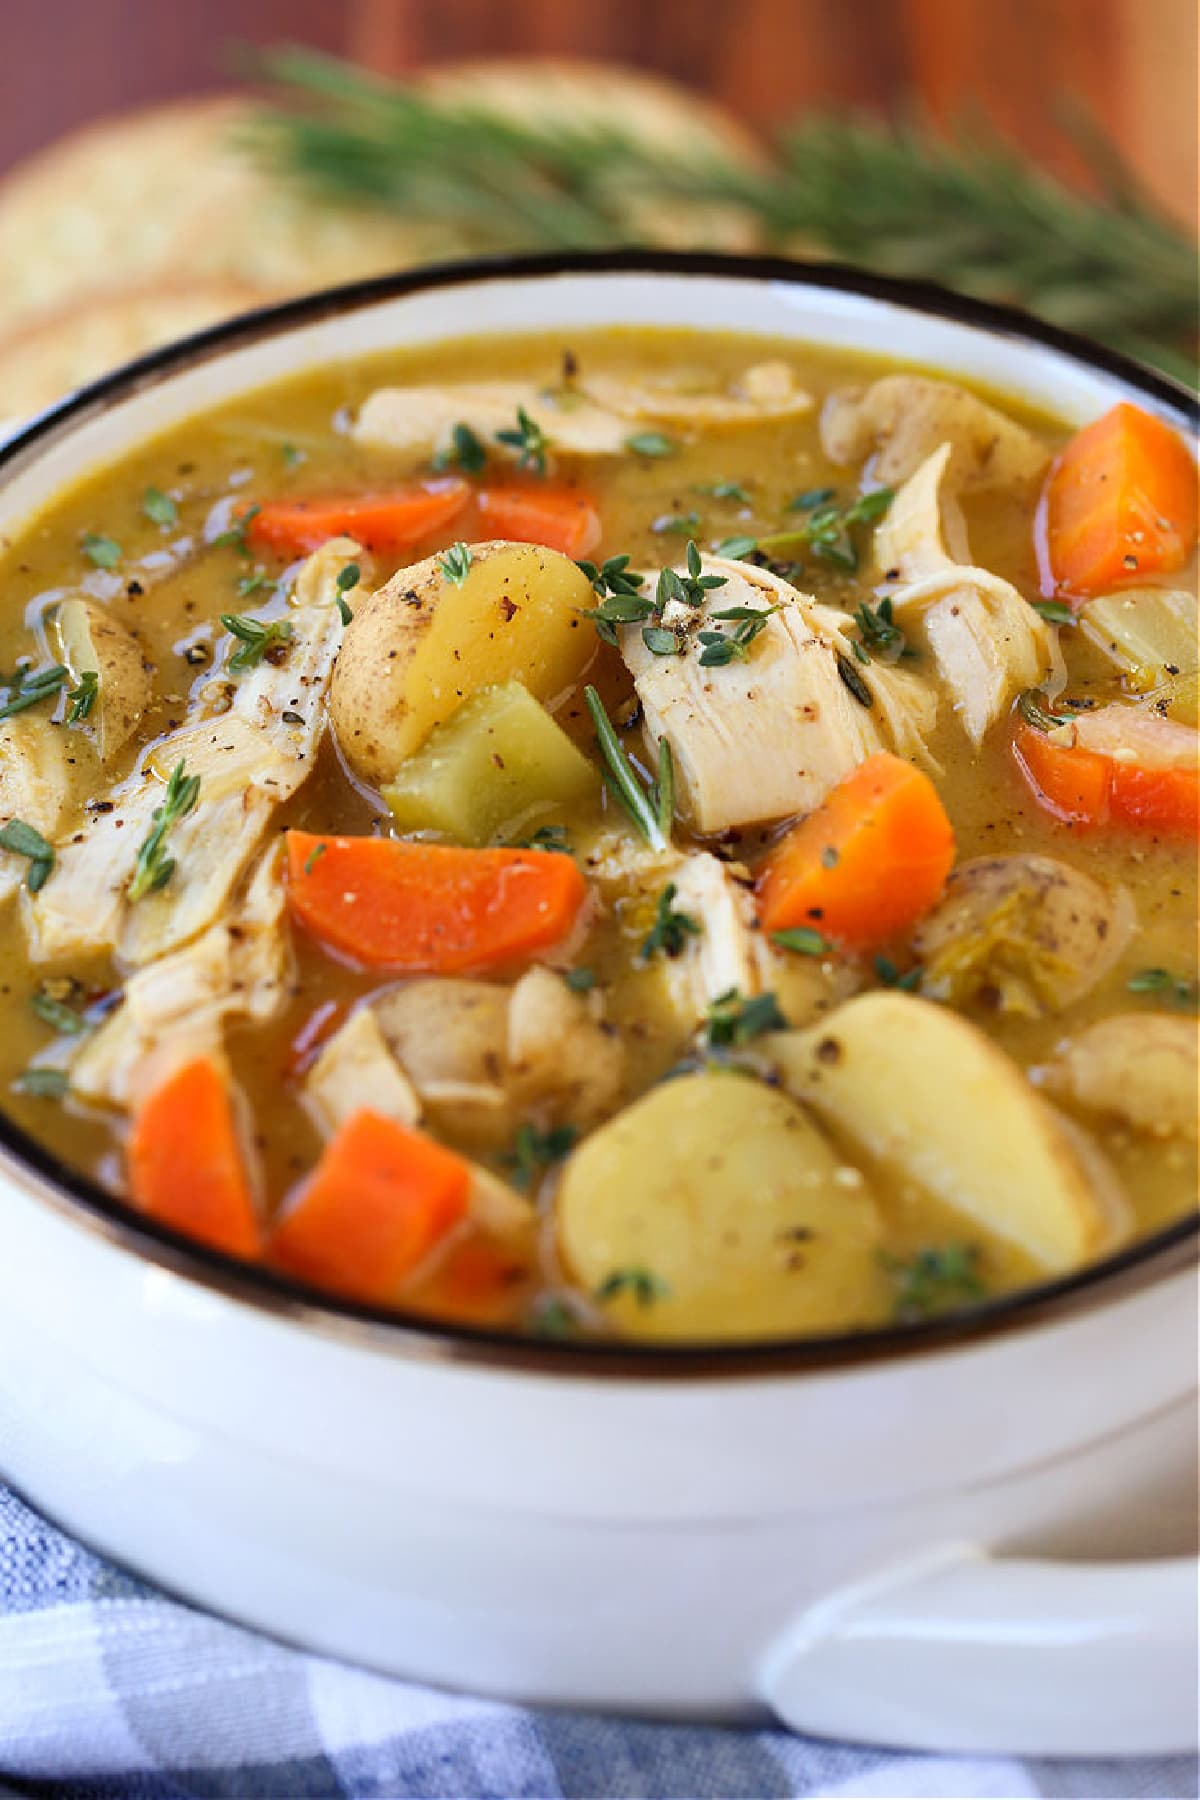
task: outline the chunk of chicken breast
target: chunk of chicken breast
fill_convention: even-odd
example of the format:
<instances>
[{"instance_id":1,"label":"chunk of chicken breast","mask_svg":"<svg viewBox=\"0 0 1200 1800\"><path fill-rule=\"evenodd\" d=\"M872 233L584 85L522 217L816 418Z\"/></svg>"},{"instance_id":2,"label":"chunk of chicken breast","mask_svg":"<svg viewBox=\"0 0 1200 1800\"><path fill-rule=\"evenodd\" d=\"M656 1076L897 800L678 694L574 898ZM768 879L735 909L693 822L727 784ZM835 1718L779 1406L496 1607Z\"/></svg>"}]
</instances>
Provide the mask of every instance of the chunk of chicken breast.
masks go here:
<instances>
[{"instance_id":1,"label":"chunk of chicken breast","mask_svg":"<svg viewBox=\"0 0 1200 1800\"><path fill-rule=\"evenodd\" d=\"M871 481L893 487L911 478L923 462L943 443L950 444L949 487L954 492L1010 487L1025 488L1040 478L1049 460L1049 451L1033 434L965 388L950 382L919 375L895 374L866 385L838 390L827 399L821 415L821 435L826 454L837 464L868 462Z\"/></svg>"},{"instance_id":2,"label":"chunk of chicken breast","mask_svg":"<svg viewBox=\"0 0 1200 1800\"><path fill-rule=\"evenodd\" d=\"M1051 1062L1032 1072L1035 1080L1047 1090L1081 1108L1153 1136L1196 1139L1198 1095L1198 1031L1196 1019L1142 1011L1103 1018L1061 1042Z\"/></svg>"}]
</instances>

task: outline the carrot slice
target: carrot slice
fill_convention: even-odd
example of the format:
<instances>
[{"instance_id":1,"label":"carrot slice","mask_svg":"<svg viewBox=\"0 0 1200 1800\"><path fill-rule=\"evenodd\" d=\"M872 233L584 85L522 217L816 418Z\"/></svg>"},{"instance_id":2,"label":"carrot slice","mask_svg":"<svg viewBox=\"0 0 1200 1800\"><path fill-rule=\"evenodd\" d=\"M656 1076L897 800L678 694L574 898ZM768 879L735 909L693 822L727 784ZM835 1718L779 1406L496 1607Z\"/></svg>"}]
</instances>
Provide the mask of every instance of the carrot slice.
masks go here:
<instances>
[{"instance_id":1,"label":"carrot slice","mask_svg":"<svg viewBox=\"0 0 1200 1800\"><path fill-rule=\"evenodd\" d=\"M883 751L869 758L837 784L818 809L789 832L771 855L758 885L761 927L770 932L802 925L814 925L834 941L850 949L867 950L886 944L922 916L939 899L955 856L954 832L933 783L922 771L900 758Z\"/></svg>"},{"instance_id":2,"label":"carrot slice","mask_svg":"<svg viewBox=\"0 0 1200 1800\"><path fill-rule=\"evenodd\" d=\"M1078 433L1057 458L1048 477L1039 514L1039 548L1044 592L1086 597L1182 567L1195 545L1197 532L1197 471L1182 438L1159 418L1123 401Z\"/></svg>"},{"instance_id":3,"label":"carrot slice","mask_svg":"<svg viewBox=\"0 0 1200 1800\"><path fill-rule=\"evenodd\" d=\"M420 1132L409 1129L366 1108L352 1115L329 1142L315 1170L277 1221L269 1245L270 1258L289 1272L357 1300L385 1304L396 1299L405 1282L467 1213L470 1179L469 1163Z\"/></svg>"},{"instance_id":4,"label":"carrot slice","mask_svg":"<svg viewBox=\"0 0 1200 1800\"><path fill-rule=\"evenodd\" d=\"M210 1058L198 1058L186 1064L147 1097L134 1119L127 1150L132 1202L150 1216L217 1249L242 1257L258 1257L262 1246L254 1201L238 1138L231 1099L224 1074Z\"/></svg>"},{"instance_id":5,"label":"carrot slice","mask_svg":"<svg viewBox=\"0 0 1200 1800\"><path fill-rule=\"evenodd\" d=\"M1054 744L1041 730L1022 724L1015 734L1013 752L1018 768L1040 805L1064 823L1080 826L1094 826L1108 822L1111 760L1084 749Z\"/></svg>"},{"instance_id":6,"label":"carrot slice","mask_svg":"<svg viewBox=\"0 0 1200 1800\"><path fill-rule=\"evenodd\" d=\"M246 514L248 537L256 547L289 557L312 553L333 536L350 535L367 549L384 556L402 553L449 526L466 508L472 492L467 483L453 476L383 492L347 496L264 502L256 512Z\"/></svg>"},{"instance_id":7,"label":"carrot slice","mask_svg":"<svg viewBox=\"0 0 1200 1800\"><path fill-rule=\"evenodd\" d=\"M512 1247L482 1235L472 1235L450 1248L427 1279L412 1293L413 1308L443 1318L451 1317L478 1324L515 1324L527 1299L532 1271L529 1262Z\"/></svg>"},{"instance_id":8,"label":"carrot slice","mask_svg":"<svg viewBox=\"0 0 1200 1800\"><path fill-rule=\"evenodd\" d=\"M571 928L586 897L586 884L573 859L561 853L502 849L474 849L365 837L320 837L292 829L287 834L289 906L294 915L321 944L365 966L407 973L449 973L481 969L528 957L559 942Z\"/></svg>"},{"instance_id":9,"label":"carrot slice","mask_svg":"<svg viewBox=\"0 0 1200 1800\"><path fill-rule=\"evenodd\" d=\"M485 535L546 546L574 558L586 557L600 542L601 526L599 515L589 496L579 490L540 483L489 488L479 491L478 506Z\"/></svg>"},{"instance_id":10,"label":"carrot slice","mask_svg":"<svg viewBox=\"0 0 1200 1800\"><path fill-rule=\"evenodd\" d=\"M1060 820L1079 827L1121 825L1182 837L1200 837L1200 765L1165 762L1157 766L1150 760L1126 761L1080 744L1057 744L1035 728L1021 725L1014 738L1013 751L1017 766L1038 803Z\"/></svg>"}]
</instances>

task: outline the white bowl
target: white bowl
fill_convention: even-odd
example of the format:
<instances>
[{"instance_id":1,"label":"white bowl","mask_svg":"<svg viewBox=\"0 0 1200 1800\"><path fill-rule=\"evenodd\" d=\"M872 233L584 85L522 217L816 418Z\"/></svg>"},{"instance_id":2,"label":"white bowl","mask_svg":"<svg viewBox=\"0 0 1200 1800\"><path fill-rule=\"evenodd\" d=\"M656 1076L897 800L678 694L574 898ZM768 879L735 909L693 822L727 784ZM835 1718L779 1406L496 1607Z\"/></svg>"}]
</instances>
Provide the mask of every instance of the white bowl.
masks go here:
<instances>
[{"instance_id":1,"label":"white bowl","mask_svg":"<svg viewBox=\"0 0 1200 1800\"><path fill-rule=\"evenodd\" d=\"M537 1701L681 1716L743 1718L770 1711L805 1732L943 1750L1096 1755L1182 1751L1196 1741L1196 1564L1190 1559L1196 1376L1195 1220L1186 1221L1084 1273L941 1322L792 1345L704 1351L520 1343L343 1305L274 1275L256 1273L142 1220L8 1126L0 1126L0 1456L6 1477L68 1531L188 1599L302 1645L407 1676ZM863 346L973 377L1081 422L1124 397L1184 421L1181 390L1115 357L1002 311L822 267L635 254L439 270L366 284L250 316L148 357L36 421L0 454L0 530L10 531L67 482L213 403L330 359L468 334L635 324L735 328L820 344Z\"/></svg>"}]
</instances>

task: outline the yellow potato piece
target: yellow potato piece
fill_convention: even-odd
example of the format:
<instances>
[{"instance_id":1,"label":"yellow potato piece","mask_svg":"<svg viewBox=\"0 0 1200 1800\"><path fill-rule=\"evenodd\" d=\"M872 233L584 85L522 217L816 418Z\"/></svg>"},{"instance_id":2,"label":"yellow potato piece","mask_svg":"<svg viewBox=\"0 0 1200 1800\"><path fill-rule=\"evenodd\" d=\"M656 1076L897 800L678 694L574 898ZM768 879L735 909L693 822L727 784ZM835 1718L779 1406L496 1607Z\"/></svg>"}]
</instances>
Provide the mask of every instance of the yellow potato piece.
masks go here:
<instances>
[{"instance_id":1,"label":"yellow potato piece","mask_svg":"<svg viewBox=\"0 0 1200 1800\"><path fill-rule=\"evenodd\" d=\"M1103 1158L1038 1096L1018 1067L980 1032L948 1009L903 993L876 991L854 998L811 1030L774 1037L769 1045L787 1089L804 1099L827 1123L896 1178L915 1183L988 1234L1021 1248L1046 1272L1066 1271L1113 1246L1130 1231L1128 1208Z\"/></svg>"},{"instance_id":2,"label":"yellow potato piece","mask_svg":"<svg viewBox=\"0 0 1200 1800\"><path fill-rule=\"evenodd\" d=\"M857 1170L846 1167L819 1130L793 1100L739 1073L710 1071L684 1076L657 1087L588 1138L568 1161L557 1197L558 1246L569 1274L596 1297L624 1335L663 1340L760 1338L852 1328L886 1317L891 1295L879 1258L880 1222L867 1183Z\"/></svg>"},{"instance_id":3,"label":"yellow potato piece","mask_svg":"<svg viewBox=\"0 0 1200 1800\"><path fill-rule=\"evenodd\" d=\"M548 703L574 684L595 649L595 636L581 614L595 601L590 583L569 558L543 547L490 540L470 547L471 564L460 585L445 574L445 552L398 572L359 607L346 633L331 688L330 713L341 748L357 773L377 785L388 782L434 730L479 689L517 680L537 699Z\"/></svg>"}]
</instances>

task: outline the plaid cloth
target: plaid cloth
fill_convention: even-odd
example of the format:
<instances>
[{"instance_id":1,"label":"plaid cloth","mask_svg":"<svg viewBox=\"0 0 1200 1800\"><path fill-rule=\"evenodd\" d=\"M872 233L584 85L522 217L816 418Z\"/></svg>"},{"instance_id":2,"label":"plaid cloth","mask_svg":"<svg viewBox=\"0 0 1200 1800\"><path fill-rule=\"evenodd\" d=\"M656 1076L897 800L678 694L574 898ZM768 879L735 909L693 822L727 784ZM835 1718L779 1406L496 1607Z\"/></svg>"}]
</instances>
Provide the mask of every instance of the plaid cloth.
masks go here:
<instances>
[{"instance_id":1,"label":"plaid cloth","mask_svg":"<svg viewBox=\"0 0 1200 1800\"><path fill-rule=\"evenodd\" d=\"M1131 1763L980 1760L897 1755L800 1739L780 1731L678 1727L528 1710L385 1679L290 1650L167 1599L81 1548L0 1487L0 1795L62 1796L66 1800L182 1800L186 1797L298 1800L348 1796L518 1800L780 1800L792 1796L1024 1800L1024 1796L1188 1800L1197 1794L1197 1767L1189 1757Z\"/></svg>"}]
</instances>

